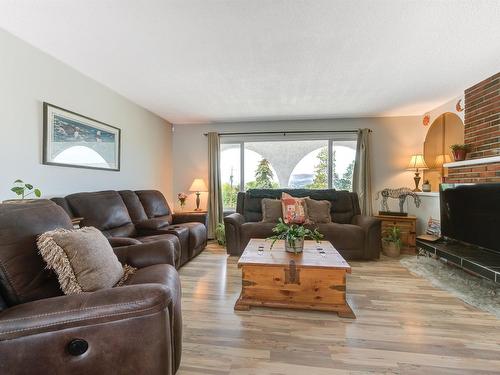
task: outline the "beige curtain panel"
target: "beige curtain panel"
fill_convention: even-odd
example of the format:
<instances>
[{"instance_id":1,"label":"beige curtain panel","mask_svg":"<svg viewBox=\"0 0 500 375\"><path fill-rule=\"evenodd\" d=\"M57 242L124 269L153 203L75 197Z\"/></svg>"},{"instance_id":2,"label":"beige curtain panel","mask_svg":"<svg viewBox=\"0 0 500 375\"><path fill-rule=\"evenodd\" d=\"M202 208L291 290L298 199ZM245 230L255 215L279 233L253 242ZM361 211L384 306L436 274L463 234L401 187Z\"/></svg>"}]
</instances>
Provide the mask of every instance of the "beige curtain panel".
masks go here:
<instances>
[{"instance_id":1,"label":"beige curtain panel","mask_svg":"<svg viewBox=\"0 0 500 375\"><path fill-rule=\"evenodd\" d=\"M208 199L208 238L213 239L215 235L217 224L222 222L223 218L223 211L220 169L220 143L219 134L216 132L209 132L207 136L208 140L208 151L209 173L209 184L208 188L209 192Z\"/></svg>"},{"instance_id":2,"label":"beige curtain panel","mask_svg":"<svg viewBox=\"0 0 500 375\"><path fill-rule=\"evenodd\" d=\"M371 165L370 160L371 156L370 143L370 129L359 129L358 134L356 156L353 174L353 191L358 194L361 211L362 214L370 216L373 214L372 203L371 171Z\"/></svg>"}]
</instances>

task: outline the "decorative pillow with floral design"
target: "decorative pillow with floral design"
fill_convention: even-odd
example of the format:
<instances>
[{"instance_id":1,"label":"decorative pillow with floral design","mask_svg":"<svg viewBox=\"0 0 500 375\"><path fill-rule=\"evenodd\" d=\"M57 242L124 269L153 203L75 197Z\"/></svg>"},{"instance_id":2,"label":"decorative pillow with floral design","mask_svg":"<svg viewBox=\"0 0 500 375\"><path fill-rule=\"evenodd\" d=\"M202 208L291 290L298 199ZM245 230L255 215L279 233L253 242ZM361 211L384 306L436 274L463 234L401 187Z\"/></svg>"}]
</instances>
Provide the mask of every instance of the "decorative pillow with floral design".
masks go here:
<instances>
[{"instance_id":1,"label":"decorative pillow with floral design","mask_svg":"<svg viewBox=\"0 0 500 375\"><path fill-rule=\"evenodd\" d=\"M283 219L285 223L290 224L304 224L308 222L307 217L306 206L305 199L309 197L301 198L297 198L290 195L286 193L282 193L282 199L281 197L283 215Z\"/></svg>"}]
</instances>

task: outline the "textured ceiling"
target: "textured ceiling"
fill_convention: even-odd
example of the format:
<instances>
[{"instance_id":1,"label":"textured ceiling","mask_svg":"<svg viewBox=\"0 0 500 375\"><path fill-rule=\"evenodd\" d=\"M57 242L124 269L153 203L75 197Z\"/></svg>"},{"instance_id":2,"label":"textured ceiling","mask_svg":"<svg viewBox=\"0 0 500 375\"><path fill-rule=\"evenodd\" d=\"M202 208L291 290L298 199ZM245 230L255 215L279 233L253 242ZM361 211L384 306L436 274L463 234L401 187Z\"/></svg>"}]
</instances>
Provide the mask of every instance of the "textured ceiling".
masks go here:
<instances>
[{"instance_id":1,"label":"textured ceiling","mask_svg":"<svg viewBox=\"0 0 500 375\"><path fill-rule=\"evenodd\" d=\"M459 94L465 88L500 70L500 1L360 0L343 1L323 0L176 0L70 0L0 0L0 27L37 47L173 123L311 118L410 115L418 115Z\"/></svg>"}]
</instances>

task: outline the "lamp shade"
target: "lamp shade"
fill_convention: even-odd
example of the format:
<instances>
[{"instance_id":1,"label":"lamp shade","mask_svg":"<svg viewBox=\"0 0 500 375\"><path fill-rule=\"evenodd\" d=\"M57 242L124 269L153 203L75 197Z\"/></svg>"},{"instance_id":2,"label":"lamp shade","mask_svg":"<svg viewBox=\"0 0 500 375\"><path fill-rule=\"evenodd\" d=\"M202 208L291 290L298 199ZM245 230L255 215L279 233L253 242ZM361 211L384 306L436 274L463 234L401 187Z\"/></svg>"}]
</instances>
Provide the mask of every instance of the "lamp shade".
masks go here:
<instances>
[{"instance_id":1,"label":"lamp shade","mask_svg":"<svg viewBox=\"0 0 500 375\"><path fill-rule=\"evenodd\" d=\"M412 155L408 166L407 169L410 170L428 169L423 156L422 154L415 154L417 155Z\"/></svg>"},{"instance_id":2,"label":"lamp shade","mask_svg":"<svg viewBox=\"0 0 500 375\"><path fill-rule=\"evenodd\" d=\"M196 179L195 178L190 188L189 187L189 191L196 192L204 192L208 191L208 189L203 179L199 178Z\"/></svg>"}]
</instances>

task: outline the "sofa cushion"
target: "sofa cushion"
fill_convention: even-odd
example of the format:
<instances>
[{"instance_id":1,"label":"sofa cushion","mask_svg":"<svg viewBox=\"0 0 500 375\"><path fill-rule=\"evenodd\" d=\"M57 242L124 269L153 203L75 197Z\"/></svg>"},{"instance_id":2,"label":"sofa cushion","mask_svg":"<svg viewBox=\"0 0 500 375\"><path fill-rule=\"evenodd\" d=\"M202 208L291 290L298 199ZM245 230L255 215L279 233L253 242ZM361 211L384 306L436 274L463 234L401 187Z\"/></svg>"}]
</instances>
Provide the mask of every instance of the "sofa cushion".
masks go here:
<instances>
[{"instance_id":1,"label":"sofa cushion","mask_svg":"<svg viewBox=\"0 0 500 375\"><path fill-rule=\"evenodd\" d=\"M181 253L182 246L181 248L180 240L174 233L167 233L153 235L141 236L134 238L143 243L147 243L154 242L161 240L167 240L174 243L175 253L175 262L177 266L180 265Z\"/></svg>"},{"instance_id":2,"label":"sofa cushion","mask_svg":"<svg viewBox=\"0 0 500 375\"><path fill-rule=\"evenodd\" d=\"M308 218L306 213L305 198L300 198L294 197L287 193L282 193L281 201L282 207L282 213L284 222L288 224L303 224L308 222Z\"/></svg>"},{"instance_id":3,"label":"sofa cushion","mask_svg":"<svg viewBox=\"0 0 500 375\"><path fill-rule=\"evenodd\" d=\"M271 236L274 234L272 230L275 227L276 223L253 222L249 222L241 225L240 231L241 239L242 244L247 244L251 238L266 238Z\"/></svg>"},{"instance_id":4,"label":"sofa cushion","mask_svg":"<svg viewBox=\"0 0 500 375\"><path fill-rule=\"evenodd\" d=\"M305 198L306 207L306 211L309 222L316 224L324 223L328 223L332 222L330 214L331 208L331 203L326 200L316 200L308 198Z\"/></svg>"},{"instance_id":5,"label":"sofa cushion","mask_svg":"<svg viewBox=\"0 0 500 375\"><path fill-rule=\"evenodd\" d=\"M362 252L364 248L365 235L363 229L359 226L347 224L331 223L318 224L317 227L320 233L324 235L324 240L329 240L338 251L347 250L359 250Z\"/></svg>"},{"instance_id":6,"label":"sofa cushion","mask_svg":"<svg viewBox=\"0 0 500 375\"><path fill-rule=\"evenodd\" d=\"M262 222L277 223L280 218L282 218L282 204L280 200L265 198L262 201Z\"/></svg>"},{"instance_id":7,"label":"sofa cushion","mask_svg":"<svg viewBox=\"0 0 500 375\"><path fill-rule=\"evenodd\" d=\"M50 201L42 200L30 203L0 204L0 285L1 293L7 305L10 306L40 299L62 295L55 273L46 269L45 264L36 247L36 240L37 236L47 231L59 228L71 229L72 225L69 217L62 208Z\"/></svg>"},{"instance_id":8,"label":"sofa cushion","mask_svg":"<svg viewBox=\"0 0 500 375\"><path fill-rule=\"evenodd\" d=\"M49 269L54 270L57 275L61 289L66 294L75 294L85 292L89 292L112 287L118 283L124 275L122 266L105 236L97 229L93 227L85 227L77 230L71 230L59 228L42 234L37 241L38 248Z\"/></svg>"},{"instance_id":9,"label":"sofa cushion","mask_svg":"<svg viewBox=\"0 0 500 375\"><path fill-rule=\"evenodd\" d=\"M73 213L78 217L83 217L82 226L92 226L102 231L108 237L116 236L117 237L134 237L135 233L135 229L126 206L118 192L114 191L100 191L102 192L78 193L67 196L66 199Z\"/></svg>"},{"instance_id":10,"label":"sofa cushion","mask_svg":"<svg viewBox=\"0 0 500 375\"><path fill-rule=\"evenodd\" d=\"M148 217L141 202L139 198L135 192L130 190L123 190L118 192L119 193L127 209L132 221L134 224L138 222L143 221L148 219Z\"/></svg>"},{"instance_id":11,"label":"sofa cushion","mask_svg":"<svg viewBox=\"0 0 500 375\"><path fill-rule=\"evenodd\" d=\"M205 248L207 241L207 229L205 225L197 222L190 222L186 223L182 223L176 224L169 228L176 227L181 227L189 229L189 245L190 257L193 257L197 255Z\"/></svg>"},{"instance_id":12,"label":"sofa cushion","mask_svg":"<svg viewBox=\"0 0 500 375\"><path fill-rule=\"evenodd\" d=\"M148 218L164 217L171 225L172 222L171 211L165 198L161 192L154 190L140 190L135 192L140 200Z\"/></svg>"}]
</instances>

